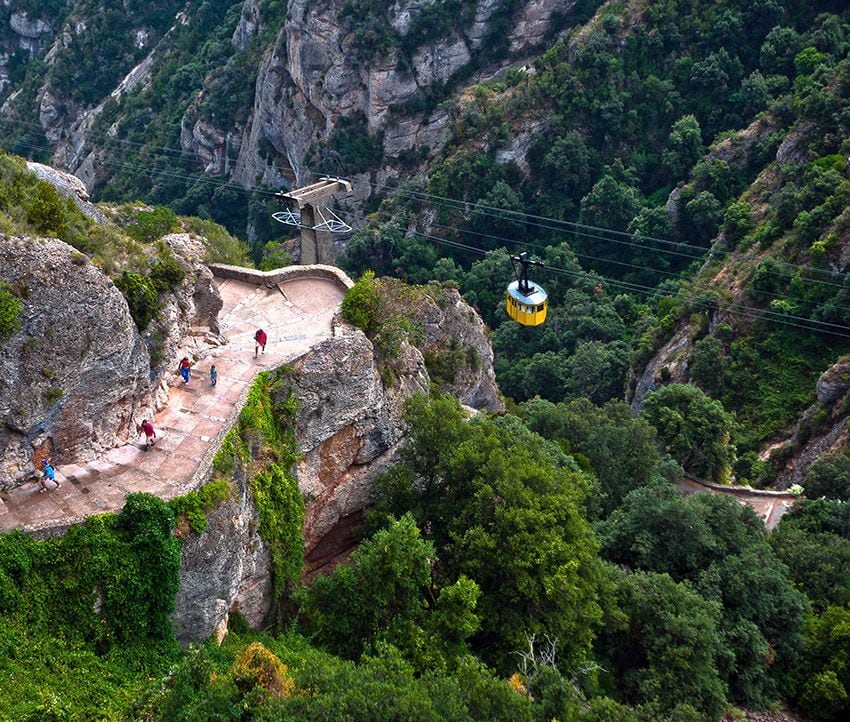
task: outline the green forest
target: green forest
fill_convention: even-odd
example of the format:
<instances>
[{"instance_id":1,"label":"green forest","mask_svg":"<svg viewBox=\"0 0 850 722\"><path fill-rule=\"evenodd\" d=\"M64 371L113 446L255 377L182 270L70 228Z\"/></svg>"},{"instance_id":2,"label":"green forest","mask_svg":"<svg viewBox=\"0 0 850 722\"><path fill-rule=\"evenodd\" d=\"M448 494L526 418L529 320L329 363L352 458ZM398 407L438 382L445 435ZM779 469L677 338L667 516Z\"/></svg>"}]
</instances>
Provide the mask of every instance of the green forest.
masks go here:
<instances>
[{"instance_id":1,"label":"green forest","mask_svg":"<svg viewBox=\"0 0 850 722\"><path fill-rule=\"evenodd\" d=\"M387 384L401 343L415 344L422 331L402 315L387 315L392 278L458 289L487 323L505 415L468 417L458 402L436 390L407 401L408 445L379 480L350 563L301 585L304 504L291 472L298 455L287 372L261 376L216 461L213 482L169 503L133 494L120 514L93 517L61 537L39 542L17 532L0 537L0 719L304 720L558 720L562 722L691 722L747 719L753 709L836 722L850 718L850 385L842 365L850 351L850 10L844 0L683 0L580 2L554 21L540 53L529 62L513 57L505 39L522 3L502 2L472 68L393 114L448 110L448 142L391 159L363 116L342 117L328 139L310 148L311 173L321 174L330 161L376 185L338 263L358 281L343 301L343 314L373 340ZM241 49L231 42L243 3L207 0L172 27L178 4L90 2L73 7L98 19L51 64L16 53L10 57L3 146L13 155L0 156L0 233L56 235L115 278L141 331L159 314L159 295L182 279L159 237L180 229L207 237L210 260L272 268L289 263L272 220L270 193L205 175L197 159L176 153L187 108L224 128L242 128L251 112L258 64L287 17L287 2L262 0L258 33ZM171 625L182 535L203 533L209 511L231 496L235 477L246 478L260 513L260 534L271 550L274 589L280 600L270 627L259 633L234 613L224 642L180 648ZM37 95L46 82L72 111L104 103L89 140L124 160L101 170L93 196L109 205L112 225L96 225L27 172L18 155L48 162L51 147L40 126ZM412 31L402 38L389 20L389 2L347 0L339 16L360 69L381 62L394 47L406 58L470 16L472 4L442 0L414 10ZM685 473L713 482L772 488L826 437L839 440L805 469L798 501L773 530L729 495L682 495L676 488ZM509 256L525 250L544 262L534 277L549 292L549 318L541 328L520 327L504 315L504 288L514 275ZM140 23L164 43L148 84L117 99L108 96L115 83L143 57L131 33ZM478 361L461 348L425 361L434 382ZM16 332L22 298L0 285L0 340ZM839 368L837 397L820 399L817 379L830 367ZM529 142L520 161L511 154L523 136ZM70 6L51 2L58 23ZM13 10L0 8L4 29Z\"/></svg>"},{"instance_id":2,"label":"green forest","mask_svg":"<svg viewBox=\"0 0 850 722\"><path fill-rule=\"evenodd\" d=\"M258 378L237 426L215 459L215 480L195 494L166 503L144 494L131 495L120 515L94 517L59 538L38 542L18 533L0 536L2 675L0 709L5 719L246 719L717 720L737 707L763 708L785 699L820 720L847 716L850 528L847 504L833 498L800 502L770 535L753 512L730 498L709 495L683 496L673 486L682 468L660 449L650 415L633 418L623 403L526 401L514 414L470 421L453 398L414 396L407 404L410 440L397 464L377 482L377 501L368 514L360 545L348 563L300 588L302 502L289 470L297 454L287 373ZM175 643L170 618L178 582L180 538L205 530L205 513L229 495L234 473L247 473L260 510L260 534L271 547L274 585L286 598L271 629L255 633L234 613L226 641L183 650Z\"/></svg>"}]
</instances>

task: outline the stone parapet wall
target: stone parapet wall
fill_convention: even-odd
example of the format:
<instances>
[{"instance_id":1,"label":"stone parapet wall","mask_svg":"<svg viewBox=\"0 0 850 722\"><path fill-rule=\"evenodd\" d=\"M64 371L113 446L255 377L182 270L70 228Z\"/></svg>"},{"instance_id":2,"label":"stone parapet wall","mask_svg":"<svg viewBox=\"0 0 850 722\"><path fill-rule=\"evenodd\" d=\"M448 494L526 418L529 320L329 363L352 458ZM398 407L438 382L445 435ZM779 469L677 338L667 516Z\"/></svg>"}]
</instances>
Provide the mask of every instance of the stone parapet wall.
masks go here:
<instances>
[{"instance_id":1,"label":"stone parapet wall","mask_svg":"<svg viewBox=\"0 0 850 722\"><path fill-rule=\"evenodd\" d=\"M729 485L712 482L698 478L686 473L685 478L708 489L720 493L743 497L758 497L784 499L794 502L798 500L799 496L792 494L786 490L776 490L758 489L744 485Z\"/></svg>"},{"instance_id":2,"label":"stone parapet wall","mask_svg":"<svg viewBox=\"0 0 850 722\"><path fill-rule=\"evenodd\" d=\"M343 290L347 290L353 286L353 282L346 273L337 267L323 264L303 265L295 265L269 271L263 271L237 266L221 264L209 264L210 269L215 277L233 279L260 286L273 286L296 280L311 278L319 278L329 280L340 286Z\"/></svg>"}]
</instances>

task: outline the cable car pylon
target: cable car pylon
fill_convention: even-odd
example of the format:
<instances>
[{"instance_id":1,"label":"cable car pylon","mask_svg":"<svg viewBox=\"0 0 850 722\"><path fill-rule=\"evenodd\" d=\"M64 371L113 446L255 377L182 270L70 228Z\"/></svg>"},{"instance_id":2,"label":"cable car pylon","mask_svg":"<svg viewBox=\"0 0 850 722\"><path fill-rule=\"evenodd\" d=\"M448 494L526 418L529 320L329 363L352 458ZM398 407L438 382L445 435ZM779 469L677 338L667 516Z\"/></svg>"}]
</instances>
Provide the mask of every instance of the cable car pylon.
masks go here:
<instances>
[{"instance_id":1,"label":"cable car pylon","mask_svg":"<svg viewBox=\"0 0 850 722\"><path fill-rule=\"evenodd\" d=\"M284 224L300 228L300 263L304 265L320 263L331 264L335 261L329 234L350 232L352 228L327 207L327 202L335 195L342 192L350 192L352 187L349 181L333 177L324 177L314 184L284 193L276 193L274 197L290 201L291 208L271 215L275 220Z\"/></svg>"}]
</instances>

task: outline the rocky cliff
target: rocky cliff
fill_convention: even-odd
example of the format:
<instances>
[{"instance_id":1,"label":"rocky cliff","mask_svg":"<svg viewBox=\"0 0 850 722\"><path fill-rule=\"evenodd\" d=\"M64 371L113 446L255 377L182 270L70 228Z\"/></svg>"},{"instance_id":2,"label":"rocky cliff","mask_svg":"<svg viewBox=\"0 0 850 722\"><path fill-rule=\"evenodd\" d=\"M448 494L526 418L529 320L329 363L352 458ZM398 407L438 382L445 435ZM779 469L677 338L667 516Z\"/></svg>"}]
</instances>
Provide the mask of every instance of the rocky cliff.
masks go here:
<instances>
[{"instance_id":1,"label":"rocky cliff","mask_svg":"<svg viewBox=\"0 0 850 722\"><path fill-rule=\"evenodd\" d=\"M483 0L459 5L448 0L404 0L386 5L356 0L289 0L284 14L277 5L246 0L212 24L202 3L189 1L180 13L141 11L128 14L114 31L128 39L124 52L110 44L107 52L115 56L104 76L70 81L72 63L87 64L98 27L85 3L74 3L53 19L12 12L9 31L5 43L7 54L22 46L45 65L5 73L5 102L0 113L39 155L81 177L95 196L109 179L122 174L128 148L119 138L140 122L139 113L169 115L159 145L179 146L192 167L210 176L224 176L243 186L279 188L311 181L312 174L328 172L356 176L354 201L360 202L372 193L370 182L400 175L413 159L434 155L447 138L452 104L441 103L460 93L471 78L490 76L508 66L521 66L568 24L574 2L559 0ZM176 84L172 63L190 53L195 61ZM356 143L371 137L370 158L351 153L350 141ZM220 32L232 26L226 46Z\"/></svg>"},{"instance_id":2,"label":"rocky cliff","mask_svg":"<svg viewBox=\"0 0 850 722\"><path fill-rule=\"evenodd\" d=\"M506 27L510 52L490 61L489 74L503 65L520 62L541 46L551 31L556 10L563 16L575 3L552 0L534 0L511 4L498 0L481 0L458 18L453 16L440 37L429 37L426 22L444 22L449 3L408 0L391 4L383 16L359 18L348 0L290 1L285 23L259 63L253 106L242 129L214 126L199 109L205 104L202 93L183 116L181 142L183 149L204 159L208 173L225 174L248 186L260 182L271 187L310 182L313 173L354 174L334 149L334 134L345 120L363 118L365 132L382 139L383 162L380 178L399 173L392 167L407 153L420 148L425 154L438 150L449 133L449 110L435 102L451 96L452 83L488 65L488 49L497 39L493 36ZM243 48L246 38L263 23L256 0L246 0L232 43ZM367 48L358 45L359 26L372 23L386 33L383 46ZM372 192L363 177L355 184L360 200ZM237 156L231 167L215 161ZM330 143L329 152L310 152Z\"/></svg>"},{"instance_id":3,"label":"rocky cliff","mask_svg":"<svg viewBox=\"0 0 850 722\"><path fill-rule=\"evenodd\" d=\"M380 360L371 341L360 331L337 316L334 336L314 347L287 368L287 382L278 392L287 396L292 391L299 402L295 429L301 456L295 474L306 505L303 532L305 550L304 579L330 570L353 550L363 510L370 504L375 477L389 468L404 440L404 401L415 393L427 393L431 382L421 350L406 342L394 363L392 378L382 373ZM276 600L271 599L268 551L257 533L258 517L244 478L238 474L234 479L235 495L210 514L210 525L201 536L190 535L184 547L175 621L181 641L202 640L224 625L229 611L239 610L253 626L263 626ZM481 321L455 294L449 293L447 307L460 309L447 328L465 340L480 333ZM458 379L453 386L468 403L478 408L488 408L495 398L495 385L490 389L477 377L465 385ZM482 354L480 377L492 379L491 357Z\"/></svg>"},{"instance_id":4,"label":"rocky cliff","mask_svg":"<svg viewBox=\"0 0 850 722\"><path fill-rule=\"evenodd\" d=\"M0 484L4 488L28 477L34 470L34 453L43 447L58 460L69 461L112 446L126 436L149 387L149 353L130 316L126 301L110 280L83 255L57 240L0 237L0 277L23 301L21 328L0 350L0 415L4 422L0 434Z\"/></svg>"},{"instance_id":5,"label":"rocky cliff","mask_svg":"<svg viewBox=\"0 0 850 722\"><path fill-rule=\"evenodd\" d=\"M216 339L216 317L222 303L210 272L203 263L203 246L186 235L174 235L164 238L186 273L179 287L160 296L161 310L156 320L141 335L129 313L127 302L108 276L85 255L59 240L0 236L0 279L21 301L20 328L0 349L0 415L4 422L0 434L0 488L14 487L32 476L41 458L48 457L61 464L86 458L124 442L136 433L136 425L164 402L179 358L185 354L198 359Z\"/></svg>"}]
</instances>

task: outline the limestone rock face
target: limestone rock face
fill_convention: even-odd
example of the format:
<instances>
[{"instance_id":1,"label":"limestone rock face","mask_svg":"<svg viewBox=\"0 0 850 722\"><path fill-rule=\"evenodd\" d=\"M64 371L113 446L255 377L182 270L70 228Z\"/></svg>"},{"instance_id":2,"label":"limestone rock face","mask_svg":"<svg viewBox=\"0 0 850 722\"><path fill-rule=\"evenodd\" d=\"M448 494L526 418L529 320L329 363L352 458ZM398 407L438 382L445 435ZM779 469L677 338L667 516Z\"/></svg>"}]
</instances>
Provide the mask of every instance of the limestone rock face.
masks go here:
<instances>
[{"instance_id":1,"label":"limestone rock face","mask_svg":"<svg viewBox=\"0 0 850 722\"><path fill-rule=\"evenodd\" d=\"M380 9L381 18L353 19L347 16L348 0L288 0L284 20L258 0L242 0L240 16L229 42L238 53L252 53L252 43L267 43L253 55L258 63L251 101L222 122L208 110L212 87L206 80L199 93L174 99L182 111L180 145L189 158L199 158L205 173L249 186L284 190L313 181L312 172L352 174L347 168L320 167L310 159L311 149L322 149L343 119L364 118L369 132L384 137L387 162L364 180L379 184L411 169L395 161L434 155L449 136L448 106L439 104L471 84L500 71L485 54L496 33L508 26L509 53L498 61L501 66L516 66L534 55L550 37L558 11L569 10L575 0L478 0L451 22L453 29L437 38L416 40L436 0L398 0ZM51 81L51 69L35 97L40 127L53 148L52 164L75 172L93 193L108 178L117 153L91 134L111 99L146 90L168 56L173 31L192 21L199 6L190 2L175 17L173 27L158 36L145 26L132 28L135 46L150 51L108 91L87 105ZM65 19L31 17L20 11L11 16L15 42L51 67L91 20L83 10ZM358 23L374 21L389 38L388 49L373 54L358 47ZM13 116L22 111L20 89L12 89L0 113ZM14 44L0 49L0 86L11 82L3 59L15 50ZM220 68L208 66L202 69L207 80L218 75ZM108 137L119 127L123 111L119 111ZM357 217L357 207L340 208Z\"/></svg>"},{"instance_id":2,"label":"limestone rock face","mask_svg":"<svg viewBox=\"0 0 850 722\"><path fill-rule=\"evenodd\" d=\"M445 83L471 60L471 55L463 39L458 38L453 40L446 40L433 45L424 46L415 53L412 59L416 74L417 82L420 86L427 87L437 83L441 84Z\"/></svg>"},{"instance_id":3,"label":"limestone rock face","mask_svg":"<svg viewBox=\"0 0 850 722\"><path fill-rule=\"evenodd\" d=\"M104 216L90 200L85 184L76 176L39 163L27 162L27 168L41 179L50 182L63 196L72 198L80 210L89 218L99 223L105 222Z\"/></svg>"},{"instance_id":4,"label":"limestone rock face","mask_svg":"<svg viewBox=\"0 0 850 722\"><path fill-rule=\"evenodd\" d=\"M850 358L844 357L825 371L819 378L816 385L816 391L818 400L824 404L831 404L843 397L850 388Z\"/></svg>"},{"instance_id":5,"label":"limestone rock face","mask_svg":"<svg viewBox=\"0 0 850 722\"><path fill-rule=\"evenodd\" d=\"M31 58L40 51L45 37L49 37L53 31L52 25L49 21L39 18L31 18L25 11L17 11L12 13L9 19L9 28L18 36L19 47L29 51Z\"/></svg>"},{"instance_id":6,"label":"limestone rock face","mask_svg":"<svg viewBox=\"0 0 850 722\"><path fill-rule=\"evenodd\" d=\"M272 595L269 552L258 533L258 513L249 493L247 481L242 477L235 479L234 496L208 513L208 528L200 536L183 529L185 536L181 554L180 583L173 616L176 636L182 644L206 640L226 620L230 611L239 611L251 625L258 628L262 627L272 603Z\"/></svg>"},{"instance_id":7,"label":"limestone rock face","mask_svg":"<svg viewBox=\"0 0 850 722\"><path fill-rule=\"evenodd\" d=\"M72 247L58 240L0 237L0 279L24 300L20 331L0 348L0 417L5 422L0 432L0 488L15 486L31 477L42 454L61 464L85 459L122 443L136 433L136 425L164 404L170 383L176 381L177 360L185 355L196 361L218 342L217 315L223 304L211 273L203 262L204 246L184 233L163 238L187 274L178 289L160 296L161 313L141 336L130 315L125 298L106 275Z\"/></svg>"},{"instance_id":8,"label":"limestone rock face","mask_svg":"<svg viewBox=\"0 0 850 722\"><path fill-rule=\"evenodd\" d=\"M530 0L524 7L510 35L511 45L511 51L516 53L540 45L549 29L553 14L557 11L563 13L568 12L575 4L575 0Z\"/></svg>"},{"instance_id":9,"label":"limestone rock face","mask_svg":"<svg viewBox=\"0 0 850 722\"><path fill-rule=\"evenodd\" d=\"M304 526L305 548L305 570L308 574L324 567L350 548L351 539L339 534L340 526L344 529L351 516L360 514L371 500L372 483L376 475L388 468L403 434L402 416L404 399L417 392L427 392L428 380L421 354L411 347L406 347L398 368L397 382L387 390L383 386L371 342L358 330L338 321L342 334L327 340L293 364L293 389L301 404L297 421L297 434L303 457L297 468L299 486L307 501ZM337 541L331 544L327 537L337 529Z\"/></svg>"},{"instance_id":10,"label":"limestone rock face","mask_svg":"<svg viewBox=\"0 0 850 722\"><path fill-rule=\"evenodd\" d=\"M806 134L811 128L811 124L803 122L790 131L777 149L776 158L777 163L782 164L790 164L801 165L808 161L808 151L806 145L802 142Z\"/></svg>"},{"instance_id":11,"label":"limestone rock face","mask_svg":"<svg viewBox=\"0 0 850 722\"><path fill-rule=\"evenodd\" d=\"M653 356L636 379L633 392L630 400L632 411L635 415L640 411L646 394L657 389L661 379L662 369L666 368L669 375L664 379L665 383L685 383L689 378L687 362L691 347L688 325L683 325L678 328L669 341L662 346Z\"/></svg>"},{"instance_id":12,"label":"limestone rock face","mask_svg":"<svg viewBox=\"0 0 850 722\"><path fill-rule=\"evenodd\" d=\"M0 488L11 486L31 476L34 449L48 443L48 451L58 463L110 448L127 435L131 421L148 387L149 356L121 293L104 274L71 247L59 240L0 237L0 278L17 294L24 297L20 331L0 348L0 417L5 422L0 430Z\"/></svg>"},{"instance_id":13,"label":"limestone rock face","mask_svg":"<svg viewBox=\"0 0 850 722\"><path fill-rule=\"evenodd\" d=\"M414 47L406 57L396 44L384 55L363 60L353 48L350 24L344 15L345 0L291 0L286 20L275 42L260 59L253 109L242 127L211 129L209 121L199 116L196 103L184 118L180 144L186 152L200 154L207 164L207 172L223 172L214 159L238 158L230 172L235 181L254 185L258 181L276 187L310 183L306 160L311 146L328 140L340 119L363 115L370 132L384 134L387 155L392 159L413 148L439 149L448 134L446 110L406 111L400 109L430 89L449 83L456 75L474 63L492 29L490 20L505 0L478 0L473 17L449 36ZM560 0L527 0L515 12L515 26L510 36L512 60L529 55L544 39L551 26L554 13L564 5ZM418 18L434 0L398 0L388 10L387 21L401 39L410 32ZM240 48L259 23L254 0L246 0L232 43Z\"/></svg>"},{"instance_id":14,"label":"limestone rock face","mask_svg":"<svg viewBox=\"0 0 850 722\"><path fill-rule=\"evenodd\" d=\"M438 383L443 391L457 398L465 405L495 413L504 412L504 404L499 395L493 368L493 354L483 321L461 297L456 289L441 289L435 298L427 294L416 309L416 320L422 324L425 334L425 341L420 347L427 360L432 359L434 364L431 370L432 380ZM454 372L444 377L436 375L436 369L444 367L440 362L441 355L445 360L447 355L451 356L450 366Z\"/></svg>"},{"instance_id":15,"label":"limestone rock face","mask_svg":"<svg viewBox=\"0 0 850 722\"><path fill-rule=\"evenodd\" d=\"M473 21L466 33L471 45L472 49L479 49L489 34L490 26L489 22L493 14L499 7L502 4L501 0L479 0L476 5L474 17Z\"/></svg>"},{"instance_id":16,"label":"limestone rock face","mask_svg":"<svg viewBox=\"0 0 850 722\"><path fill-rule=\"evenodd\" d=\"M491 350L483 322L454 289L431 289L418 295L410 319L422 327L424 338L416 347L403 342L399 357L392 360L390 373L380 368L370 339L338 317L335 321L337 335L323 342L293 364L292 387L300 402L296 431L303 457L296 470L300 488L307 501L304 526L306 576L328 568L348 552L354 543L351 532L364 508L371 502L374 478L391 466L404 436L404 401L416 393L426 393L432 381L470 407L500 413L504 408L495 383ZM426 365L426 359L433 368L430 377ZM438 377L434 369L444 370Z\"/></svg>"},{"instance_id":17,"label":"limestone rock face","mask_svg":"<svg viewBox=\"0 0 850 722\"><path fill-rule=\"evenodd\" d=\"M231 40L233 47L237 50L244 51L258 30L260 23L260 13L259 0L245 0L242 8L239 22L235 30Z\"/></svg>"}]
</instances>

